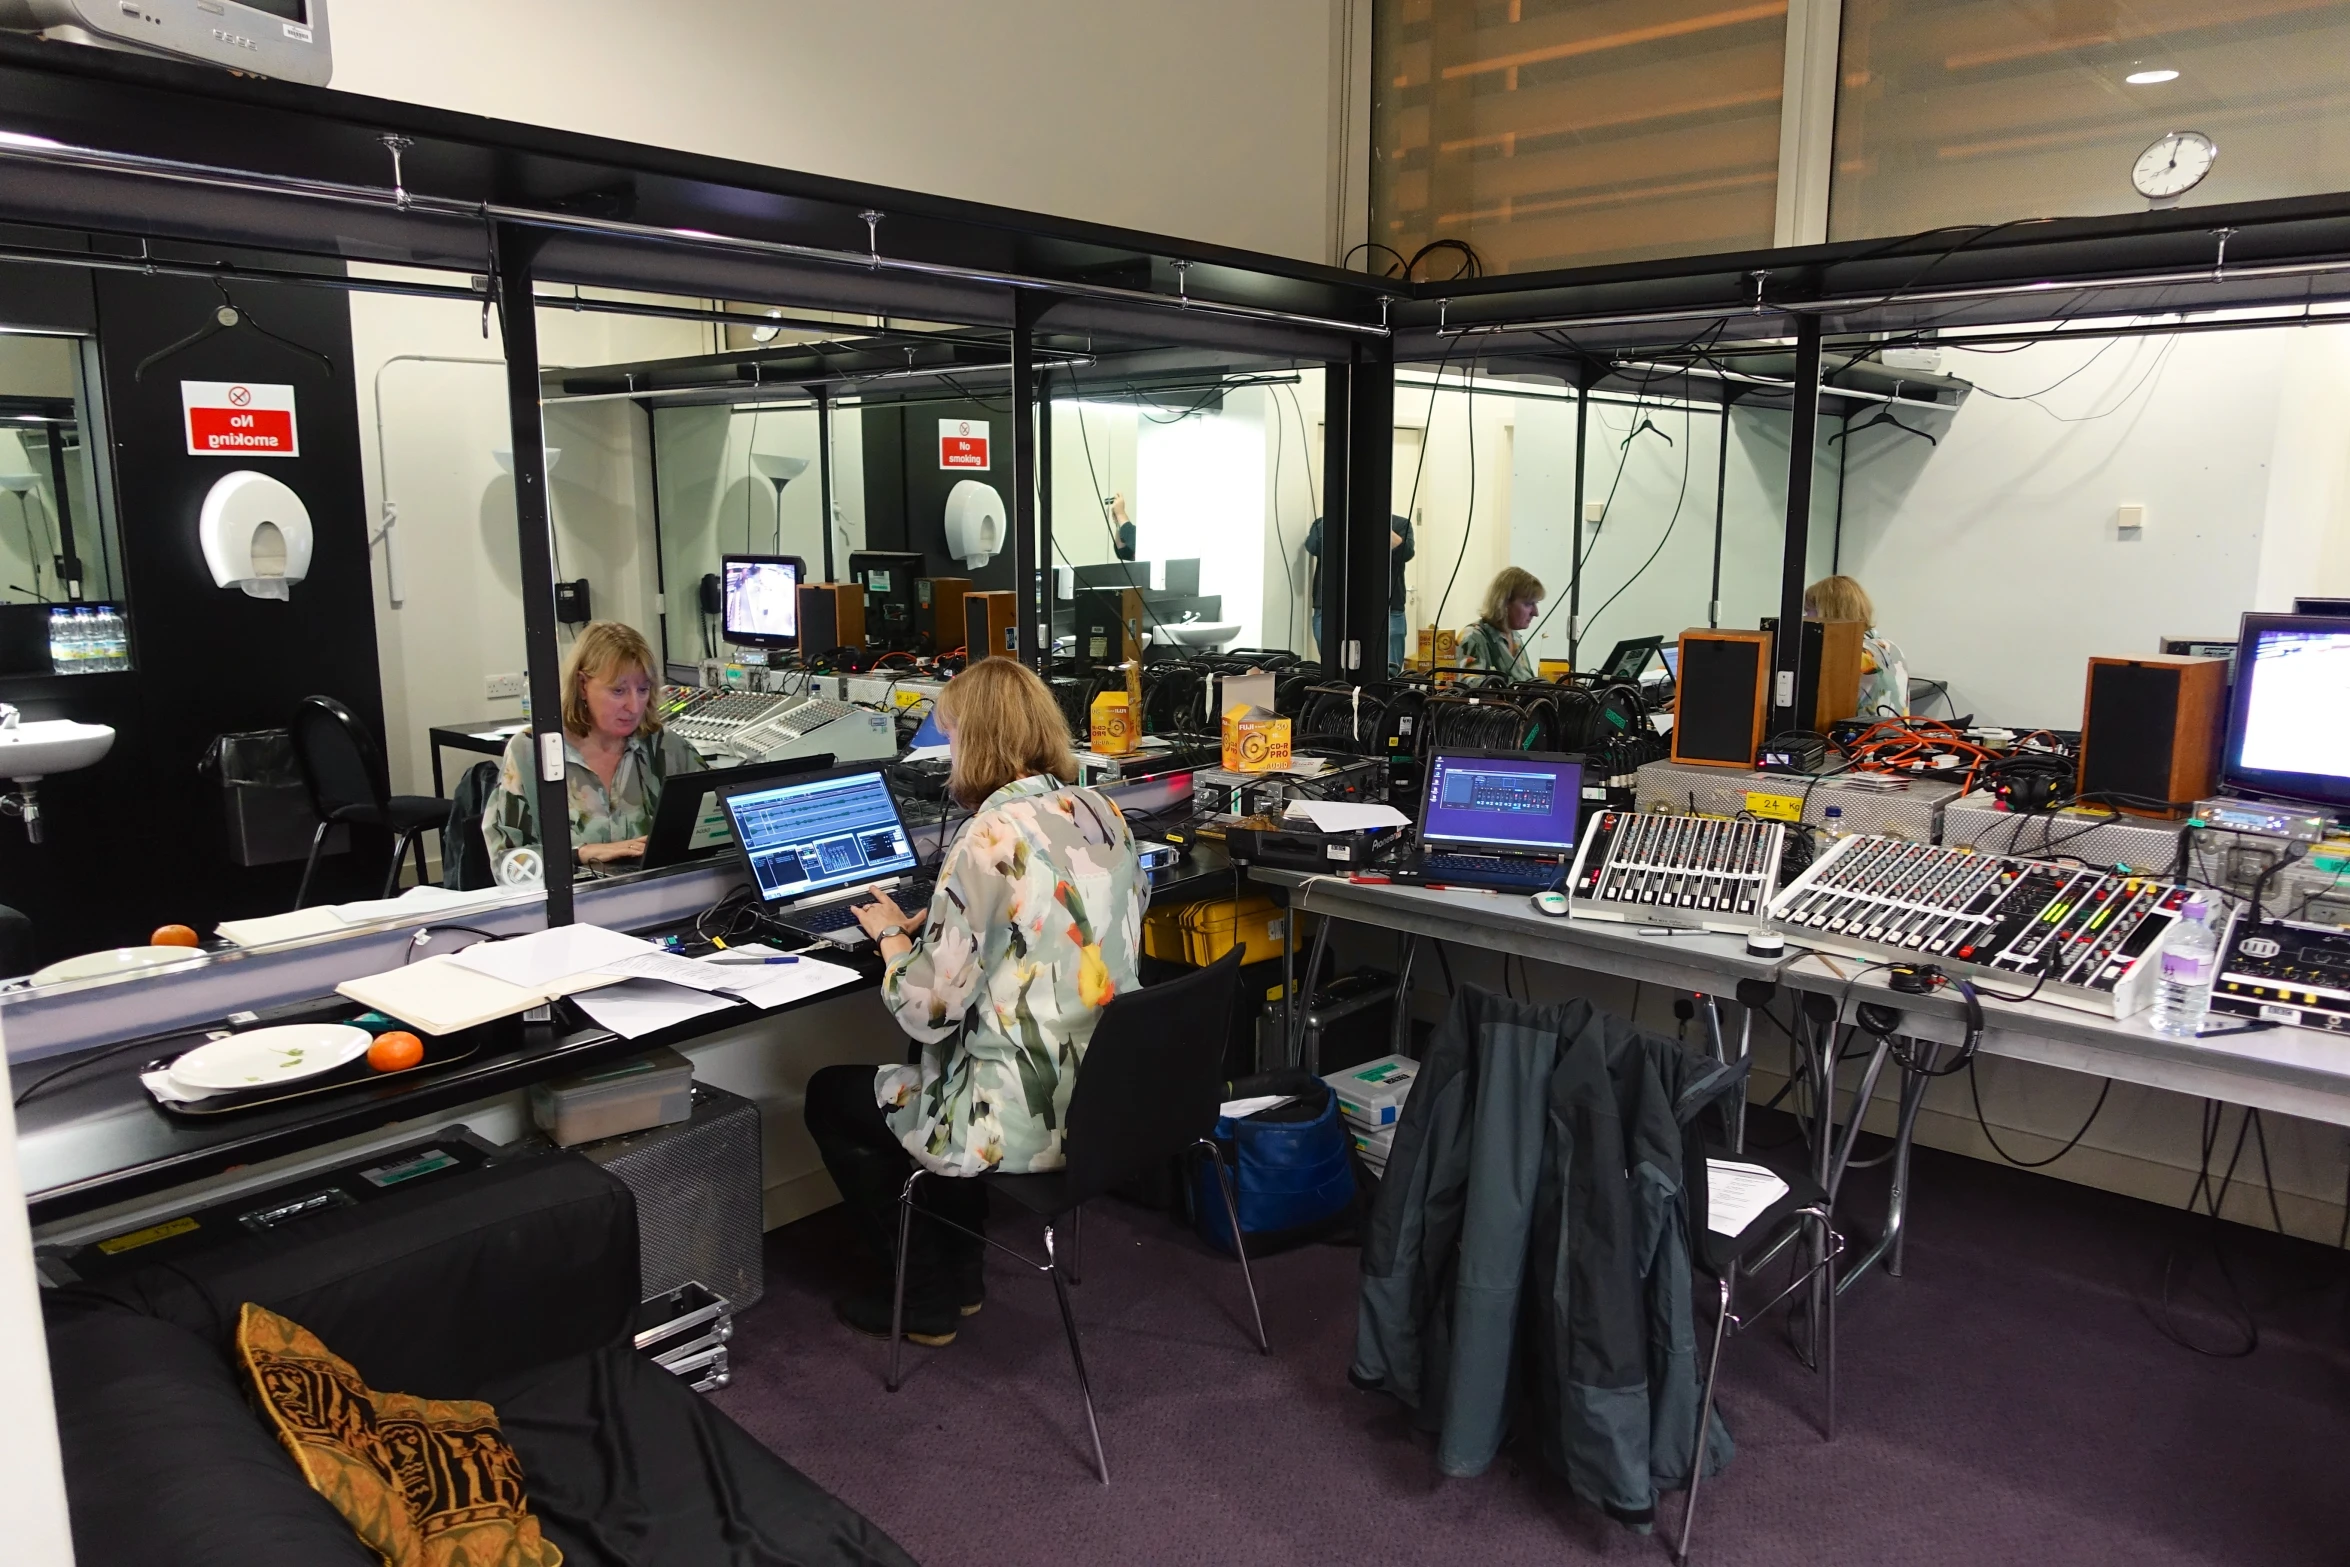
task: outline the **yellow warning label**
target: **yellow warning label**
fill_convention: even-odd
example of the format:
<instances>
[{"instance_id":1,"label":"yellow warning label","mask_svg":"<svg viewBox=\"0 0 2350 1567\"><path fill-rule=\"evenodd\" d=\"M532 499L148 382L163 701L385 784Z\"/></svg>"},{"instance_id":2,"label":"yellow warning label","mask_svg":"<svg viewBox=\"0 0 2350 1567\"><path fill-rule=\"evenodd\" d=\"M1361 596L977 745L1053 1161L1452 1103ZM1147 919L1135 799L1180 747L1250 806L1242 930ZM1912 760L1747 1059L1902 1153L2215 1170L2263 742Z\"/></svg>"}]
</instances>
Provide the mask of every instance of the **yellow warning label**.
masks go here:
<instances>
[{"instance_id":1,"label":"yellow warning label","mask_svg":"<svg viewBox=\"0 0 2350 1567\"><path fill-rule=\"evenodd\" d=\"M183 1216L163 1223L98 1242L98 1249L109 1256L197 1230L200 1226L195 1218Z\"/></svg>"},{"instance_id":2,"label":"yellow warning label","mask_svg":"<svg viewBox=\"0 0 2350 1567\"><path fill-rule=\"evenodd\" d=\"M1754 816L1767 820L1797 822L1801 820L1802 797L1757 791L1747 791L1744 796L1745 809Z\"/></svg>"}]
</instances>

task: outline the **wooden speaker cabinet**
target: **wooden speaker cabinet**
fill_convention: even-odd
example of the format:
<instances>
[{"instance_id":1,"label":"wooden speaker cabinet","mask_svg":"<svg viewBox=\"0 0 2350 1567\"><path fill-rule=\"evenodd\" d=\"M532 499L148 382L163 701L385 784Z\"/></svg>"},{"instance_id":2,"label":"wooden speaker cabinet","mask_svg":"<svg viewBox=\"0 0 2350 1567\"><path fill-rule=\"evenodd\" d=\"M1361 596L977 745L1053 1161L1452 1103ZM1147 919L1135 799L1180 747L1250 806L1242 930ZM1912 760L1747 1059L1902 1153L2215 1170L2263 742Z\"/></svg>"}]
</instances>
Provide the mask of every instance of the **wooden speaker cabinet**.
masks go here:
<instances>
[{"instance_id":1,"label":"wooden speaker cabinet","mask_svg":"<svg viewBox=\"0 0 2350 1567\"><path fill-rule=\"evenodd\" d=\"M1080 589L1073 598L1074 666L1079 672L1090 672L1098 668L1115 667L1144 657L1144 608L1140 590L1129 588Z\"/></svg>"},{"instance_id":2,"label":"wooden speaker cabinet","mask_svg":"<svg viewBox=\"0 0 2350 1567\"><path fill-rule=\"evenodd\" d=\"M1804 651L1808 675L1815 675L1809 683L1815 686L1811 727L1824 734L1831 723L1854 717L1874 718L1888 715L1858 715L1865 627L1856 621L1817 622L1820 633L1816 651L1808 634Z\"/></svg>"},{"instance_id":3,"label":"wooden speaker cabinet","mask_svg":"<svg viewBox=\"0 0 2350 1567\"><path fill-rule=\"evenodd\" d=\"M918 639L928 637L928 651L939 653L950 652L965 641L964 600L971 590L970 578L923 578L916 581L915 630Z\"/></svg>"},{"instance_id":4,"label":"wooden speaker cabinet","mask_svg":"<svg viewBox=\"0 0 2350 1567\"><path fill-rule=\"evenodd\" d=\"M858 584L803 584L799 590L800 646L804 655L816 657L839 647L863 648L866 640L864 587Z\"/></svg>"},{"instance_id":5,"label":"wooden speaker cabinet","mask_svg":"<svg viewBox=\"0 0 2350 1567\"><path fill-rule=\"evenodd\" d=\"M2077 789L2091 803L2105 803L2139 816L2177 817L2215 788L2227 701L2228 661L2222 658L2148 655L2094 658L2089 661Z\"/></svg>"},{"instance_id":6,"label":"wooden speaker cabinet","mask_svg":"<svg viewBox=\"0 0 2350 1567\"><path fill-rule=\"evenodd\" d=\"M1694 628L1681 635L1671 756L1674 762L1752 769L1766 732L1774 634L1768 631Z\"/></svg>"},{"instance_id":7,"label":"wooden speaker cabinet","mask_svg":"<svg viewBox=\"0 0 2350 1567\"><path fill-rule=\"evenodd\" d=\"M1016 593L1009 590L965 594L963 601L965 616L965 648L967 661L974 662L990 655L1016 655Z\"/></svg>"}]
</instances>

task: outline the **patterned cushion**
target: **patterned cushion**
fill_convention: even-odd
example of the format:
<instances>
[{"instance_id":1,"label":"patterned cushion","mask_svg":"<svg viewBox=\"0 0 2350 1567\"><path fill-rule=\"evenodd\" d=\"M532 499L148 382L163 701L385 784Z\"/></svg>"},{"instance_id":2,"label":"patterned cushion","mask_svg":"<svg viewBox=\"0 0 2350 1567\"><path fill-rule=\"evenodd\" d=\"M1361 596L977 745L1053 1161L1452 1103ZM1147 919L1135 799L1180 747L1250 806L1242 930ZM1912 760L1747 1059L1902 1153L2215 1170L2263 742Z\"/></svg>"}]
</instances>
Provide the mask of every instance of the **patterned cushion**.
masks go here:
<instances>
[{"instance_id":1,"label":"patterned cushion","mask_svg":"<svg viewBox=\"0 0 2350 1567\"><path fill-rule=\"evenodd\" d=\"M361 1540L391 1567L559 1567L562 1553L544 1538L528 1507L519 1459L500 1433L493 1408L479 1401L436 1401L369 1390L356 1371L302 1327L249 1301L243 1306L237 1337L238 1359L250 1374L258 1400L310 1485L342 1513Z\"/></svg>"}]
</instances>

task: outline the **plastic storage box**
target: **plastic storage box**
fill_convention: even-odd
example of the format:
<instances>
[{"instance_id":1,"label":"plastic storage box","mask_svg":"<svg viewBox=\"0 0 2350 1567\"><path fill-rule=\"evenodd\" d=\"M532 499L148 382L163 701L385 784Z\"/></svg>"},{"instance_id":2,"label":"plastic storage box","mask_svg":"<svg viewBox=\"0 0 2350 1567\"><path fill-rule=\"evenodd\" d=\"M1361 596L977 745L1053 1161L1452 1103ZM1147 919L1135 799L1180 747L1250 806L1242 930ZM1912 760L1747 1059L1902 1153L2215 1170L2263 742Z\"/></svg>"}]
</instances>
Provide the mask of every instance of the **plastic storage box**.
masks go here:
<instances>
[{"instance_id":1,"label":"plastic storage box","mask_svg":"<svg viewBox=\"0 0 2350 1567\"><path fill-rule=\"evenodd\" d=\"M684 1121L692 1114L693 1067L689 1061L666 1047L611 1068L533 1086L530 1097L533 1121L559 1145L565 1147Z\"/></svg>"},{"instance_id":2,"label":"plastic storage box","mask_svg":"<svg viewBox=\"0 0 2350 1567\"><path fill-rule=\"evenodd\" d=\"M1418 1062L1401 1055L1389 1055L1323 1078L1337 1098L1342 1115L1358 1129L1373 1132L1396 1123L1418 1071Z\"/></svg>"}]
</instances>

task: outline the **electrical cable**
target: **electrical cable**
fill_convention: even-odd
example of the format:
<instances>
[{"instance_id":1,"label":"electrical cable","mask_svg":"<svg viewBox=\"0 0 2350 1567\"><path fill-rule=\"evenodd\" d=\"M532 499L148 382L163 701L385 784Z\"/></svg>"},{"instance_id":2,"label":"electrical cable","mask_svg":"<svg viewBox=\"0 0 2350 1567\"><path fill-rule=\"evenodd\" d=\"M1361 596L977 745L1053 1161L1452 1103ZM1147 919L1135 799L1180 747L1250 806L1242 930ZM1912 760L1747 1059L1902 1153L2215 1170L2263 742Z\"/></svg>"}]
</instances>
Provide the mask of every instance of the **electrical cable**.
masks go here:
<instances>
[{"instance_id":1,"label":"electrical cable","mask_svg":"<svg viewBox=\"0 0 2350 1567\"><path fill-rule=\"evenodd\" d=\"M1583 631L1586 636L1609 608L1628 591L1657 560L1669 542L1685 506L1691 470L1692 430L1689 406L1685 401L1683 449L1684 467L1674 509L1669 518L1667 526L1654 549L1632 576L1585 621Z\"/></svg>"},{"instance_id":2,"label":"electrical cable","mask_svg":"<svg viewBox=\"0 0 2350 1567\"><path fill-rule=\"evenodd\" d=\"M1431 624L1440 626L1473 533L1477 480L1474 422L1474 389L1477 361L1473 355L1465 380L1464 425L1467 454L1468 485L1460 548ZM1428 441L1424 439L1422 455L1424 461ZM1432 394L1430 435L1432 435ZM1506 633L1508 628L1498 628Z\"/></svg>"},{"instance_id":3,"label":"electrical cable","mask_svg":"<svg viewBox=\"0 0 2350 1567\"><path fill-rule=\"evenodd\" d=\"M2102 1111L2114 1082L2111 1078L2106 1079L2090 1112L2076 1132L2053 1154L2041 1159L2023 1159L2009 1152L2000 1144L1988 1125L1981 1102L1979 1083L1971 1057L1967 1064L1969 1084L1975 1118L1986 1142L2001 1159L2019 1168L2038 1169L2055 1163L2079 1145Z\"/></svg>"}]
</instances>

